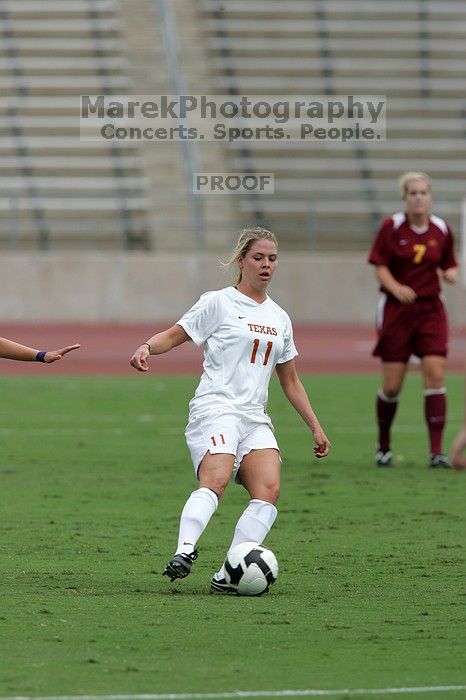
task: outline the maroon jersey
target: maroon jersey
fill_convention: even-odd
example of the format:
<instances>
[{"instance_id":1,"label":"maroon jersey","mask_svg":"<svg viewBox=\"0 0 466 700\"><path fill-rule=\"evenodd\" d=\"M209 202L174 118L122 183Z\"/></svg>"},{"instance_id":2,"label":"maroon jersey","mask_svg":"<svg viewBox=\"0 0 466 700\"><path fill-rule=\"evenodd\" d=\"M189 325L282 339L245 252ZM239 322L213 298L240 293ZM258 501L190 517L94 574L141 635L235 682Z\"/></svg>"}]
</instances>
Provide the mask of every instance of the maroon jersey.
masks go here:
<instances>
[{"instance_id":1,"label":"maroon jersey","mask_svg":"<svg viewBox=\"0 0 466 700\"><path fill-rule=\"evenodd\" d=\"M387 267L395 279L401 284L411 287L420 298L435 297L440 293L440 285L437 272L438 268L444 270L457 266L454 250L454 241L452 232L446 222L439 217L433 215L429 216L429 225L427 230L421 233L412 228L408 222L406 213L400 212L385 220L379 230L368 258L369 262L375 265L383 265Z\"/></svg>"}]
</instances>

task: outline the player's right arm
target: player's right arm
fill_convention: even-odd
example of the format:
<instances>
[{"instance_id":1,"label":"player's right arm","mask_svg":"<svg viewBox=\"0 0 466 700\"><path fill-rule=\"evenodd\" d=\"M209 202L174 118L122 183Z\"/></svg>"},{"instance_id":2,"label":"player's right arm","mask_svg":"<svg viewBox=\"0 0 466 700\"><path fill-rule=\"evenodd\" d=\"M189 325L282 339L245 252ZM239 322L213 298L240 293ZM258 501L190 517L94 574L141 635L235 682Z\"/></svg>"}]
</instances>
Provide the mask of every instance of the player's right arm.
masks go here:
<instances>
[{"instance_id":1,"label":"player's right arm","mask_svg":"<svg viewBox=\"0 0 466 700\"><path fill-rule=\"evenodd\" d=\"M399 283L394 277L386 265L376 265L376 276L382 288L394 296L399 302L406 304L411 304L415 302L417 295L415 291L410 287Z\"/></svg>"},{"instance_id":2,"label":"player's right arm","mask_svg":"<svg viewBox=\"0 0 466 700\"><path fill-rule=\"evenodd\" d=\"M375 266L376 277L378 280L382 289L389 293L399 301L406 304L410 304L414 302L417 295L411 287L399 283L392 274L389 267L393 256L391 243L393 234L393 216L384 221L378 232L369 254L368 261Z\"/></svg>"},{"instance_id":3,"label":"player's right arm","mask_svg":"<svg viewBox=\"0 0 466 700\"><path fill-rule=\"evenodd\" d=\"M133 367L139 371L146 371L149 369L148 360L149 356L163 354L169 351L173 348L189 340L190 336L186 332L180 325L176 324L166 330L154 335L137 349L131 358L130 363Z\"/></svg>"}]
</instances>

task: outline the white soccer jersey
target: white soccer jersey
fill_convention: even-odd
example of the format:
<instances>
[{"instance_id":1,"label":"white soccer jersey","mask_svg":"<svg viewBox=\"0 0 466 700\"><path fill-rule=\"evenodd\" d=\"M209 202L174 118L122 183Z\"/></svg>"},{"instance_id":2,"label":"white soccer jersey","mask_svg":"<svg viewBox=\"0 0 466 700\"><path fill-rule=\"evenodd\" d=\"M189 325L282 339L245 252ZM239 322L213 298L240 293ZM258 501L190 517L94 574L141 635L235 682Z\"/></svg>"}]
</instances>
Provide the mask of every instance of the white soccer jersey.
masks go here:
<instances>
[{"instance_id":1,"label":"white soccer jersey","mask_svg":"<svg viewBox=\"0 0 466 700\"><path fill-rule=\"evenodd\" d=\"M256 302L233 287L228 288L203 294L195 305L177 322L197 345L205 344L204 353L203 373L194 397L190 403L190 412L208 412L232 409L248 413L266 411L269 383L276 364L287 362L298 354L294 344L291 321L287 313L269 297L262 303Z\"/></svg>"}]
</instances>

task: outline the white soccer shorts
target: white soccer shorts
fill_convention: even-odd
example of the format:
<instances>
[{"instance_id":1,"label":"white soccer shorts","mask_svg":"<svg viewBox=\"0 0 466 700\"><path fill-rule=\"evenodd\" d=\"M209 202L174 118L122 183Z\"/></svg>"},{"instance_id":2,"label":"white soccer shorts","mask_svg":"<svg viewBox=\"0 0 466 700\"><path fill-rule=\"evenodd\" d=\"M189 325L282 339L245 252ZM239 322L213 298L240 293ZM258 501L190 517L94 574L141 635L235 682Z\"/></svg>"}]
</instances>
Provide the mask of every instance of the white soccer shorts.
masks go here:
<instances>
[{"instance_id":1,"label":"white soccer shorts","mask_svg":"<svg viewBox=\"0 0 466 700\"><path fill-rule=\"evenodd\" d=\"M185 436L191 456L196 477L200 463L207 452L214 454L233 454L236 458L231 478L235 477L244 456L252 450L275 448L279 453L279 448L274 435L272 423L266 414L251 416L233 413L223 413L219 414L195 415L191 417L185 431Z\"/></svg>"}]
</instances>

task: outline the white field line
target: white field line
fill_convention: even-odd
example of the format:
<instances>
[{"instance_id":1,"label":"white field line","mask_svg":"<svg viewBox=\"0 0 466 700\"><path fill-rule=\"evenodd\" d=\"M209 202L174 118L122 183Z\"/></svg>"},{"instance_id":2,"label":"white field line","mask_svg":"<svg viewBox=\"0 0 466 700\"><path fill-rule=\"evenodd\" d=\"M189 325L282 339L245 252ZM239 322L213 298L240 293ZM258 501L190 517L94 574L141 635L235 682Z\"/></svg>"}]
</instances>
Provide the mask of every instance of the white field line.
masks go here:
<instances>
[{"instance_id":1,"label":"white field line","mask_svg":"<svg viewBox=\"0 0 466 700\"><path fill-rule=\"evenodd\" d=\"M395 687L389 688L363 688L326 690L322 689L289 690L269 691L239 691L212 693L180 693L158 694L132 694L65 696L20 696L0 697L0 700L219 700L241 698L272 698L321 697L328 697L360 695L374 696L381 695L395 695L424 694L436 692L446 693L466 690L466 685L448 685L446 686Z\"/></svg>"}]
</instances>

